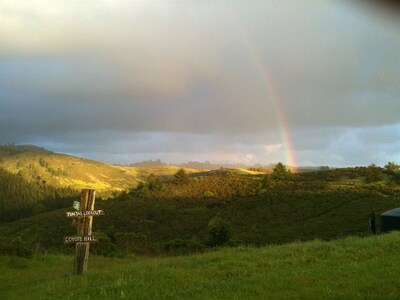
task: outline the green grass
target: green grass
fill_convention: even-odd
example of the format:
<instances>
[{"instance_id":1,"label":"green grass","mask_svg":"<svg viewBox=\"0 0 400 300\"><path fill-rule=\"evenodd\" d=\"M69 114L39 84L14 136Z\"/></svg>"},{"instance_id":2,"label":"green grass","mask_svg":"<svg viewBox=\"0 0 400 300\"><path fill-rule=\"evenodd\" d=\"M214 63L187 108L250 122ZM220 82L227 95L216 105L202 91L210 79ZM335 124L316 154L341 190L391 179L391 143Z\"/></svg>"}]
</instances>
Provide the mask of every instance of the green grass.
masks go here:
<instances>
[{"instance_id":1,"label":"green grass","mask_svg":"<svg viewBox=\"0 0 400 300\"><path fill-rule=\"evenodd\" d=\"M366 238L355 237L329 242L315 241L260 248L228 248L195 256L156 258L114 258L90 257L88 274L82 276L71 275L73 256L41 256L28 260L0 256L0 295L2 299L400 299L400 232Z\"/></svg>"}]
</instances>

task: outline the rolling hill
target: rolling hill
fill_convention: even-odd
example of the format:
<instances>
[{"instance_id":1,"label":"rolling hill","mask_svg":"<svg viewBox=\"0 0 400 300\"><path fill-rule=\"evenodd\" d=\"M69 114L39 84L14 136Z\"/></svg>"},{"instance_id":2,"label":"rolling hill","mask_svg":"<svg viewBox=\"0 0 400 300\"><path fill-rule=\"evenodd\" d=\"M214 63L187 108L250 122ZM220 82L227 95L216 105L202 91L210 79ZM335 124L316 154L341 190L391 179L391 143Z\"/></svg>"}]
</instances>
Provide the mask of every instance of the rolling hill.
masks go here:
<instances>
[{"instance_id":1,"label":"rolling hill","mask_svg":"<svg viewBox=\"0 0 400 300\"><path fill-rule=\"evenodd\" d=\"M20 176L28 182L37 182L58 188L64 188L68 187L78 190L84 188L92 188L97 190L99 196L106 197L110 196L118 192L134 188L138 183L144 180L152 173L165 178L170 178L180 168L171 166L149 167L129 167L113 165L63 154L56 153L31 145L0 145L0 167L9 172ZM188 173L198 172L198 170L187 169Z\"/></svg>"},{"instance_id":2,"label":"rolling hill","mask_svg":"<svg viewBox=\"0 0 400 300\"><path fill-rule=\"evenodd\" d=\"M89 272L84 276L72 276L74 245L64 245L61 237L76 234L75 223L64 216L68 206L43 212L0 225L0 296L5 299L111 299L116 298L139 299L350 299L358 298L399 299L399 247L400 236L398 232L372 236L368 224L371 212L377 214L397 206L400 189L398 171L369 166L293 174L268 174L237 169L221 169L169 180L179 168L149 167L136 169L135 178L142 183L108 201L100 199L96 200L96 208L105 210L105 215L94 219L93 233L100 241L90 246ZM18 153L3 153L1 164L14 168L14 174L0 168L0 187L18 186L23 190L35 190L39 193L58 193L40 178L25 180L23 174L18 174L29 161L40 171L50 173L60 160L97 166L95 162L82 160L37 149L23 150ZM223 243L210 243L216 235ZM220 249L221 245L231 247Z\"/></svg>"},{"instance_id":3,"label":"rolling hill","mask_svg":"<svg viewBox=\"0 0 400 300\"><path fill-rule=\"evenodd\" d=\"M96 201L96 208L104 209L106 215L95 219L93 230L104 240L93 248L99 253L110 254L114 251L125 251L141 254L157 255L162 253L187 252L209 246L210 224L214 219L221 219L229 225L230 237L230 244L256 245L277 244L317 238L329 240L351 235L365 236L371 233L368 225L372 211L377 215L398 205L397 197L400 186L380 168L381 181L367 182L366 177L368 167L330 170L323 172L294 174L291 180L272 179L267 175L257 175L222 173L205 176L193 176L183 182L165 182L157 185L152 182L146 182L130 192L122 194L111 201ZM0 236L19 236L30 245L36 245L45 251L70 252L72 248L61 243L62 236L74 234L75 229L70 220L65 217L66 208L37 215L0 226Z\"/></svg>"},{"instance_id":4,"label":"rolling hill","mask_svg":"<svg viewBox=\"0 0 400 300\"><path fill-rule=\"evenodd\" d=\"M20 237L31 247L37 247L40 251L69 252L73 249L60 243L61 236L74 234L75 229L64 215L71 205L73 199L79 196L79 188L88 187L96 189L100 196L118 192L112 201L101 201L104 197L96 202L96 208L105 209L106 215L96 219L94 230L103 242L93 248L98 252L107 255L121 251L153 255L196 251L210 246L210 224L219 219L229 232L229 244L257 245L276 244L317 238L329 240L349 235L369 235L368 221L372 212L379 213L398 206L399 180L397 171L374 166L349 168L291 174L287 175L283 165L280 169L284 174L273 173L268 175L262 172L222 168L208 172L199 170L180 180L170 180L180 168L171 166L135 167L115 166L52 152L32 146L0 146L0 194L1 222L8 222L0 226L0 237ZM187 170L188 174L196 170Z\"/></svg>"}]
</instances>

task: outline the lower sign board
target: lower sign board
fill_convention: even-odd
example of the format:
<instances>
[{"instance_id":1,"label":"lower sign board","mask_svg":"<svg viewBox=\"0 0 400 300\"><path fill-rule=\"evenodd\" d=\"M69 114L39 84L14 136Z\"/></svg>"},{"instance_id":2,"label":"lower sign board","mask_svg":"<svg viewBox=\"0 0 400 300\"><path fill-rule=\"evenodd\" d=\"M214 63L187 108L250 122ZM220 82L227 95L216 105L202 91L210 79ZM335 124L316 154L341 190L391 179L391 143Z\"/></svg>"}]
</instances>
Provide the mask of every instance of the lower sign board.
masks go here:
<instances>
[{"instance_id":1,"label":"lower sign board","mask_svg":"<svg viewBox=\"0 0 400 300\"><path fill-rule=\"evenodd\" d=\"M65 236L64 239L64 244L79 243L83 243L98 242L98 240L96 237L92 236Z\"/></svg>"},{"instance_id":2,"label":"lower sign board","mask_svg":"<svg viewBox=\"0 0 400 300\"><path fill-rule=\"evenodd\" d=\"M88 211L78 211L66 212L66 217L73 218L85 217L94 216L104 215L104 211L102 210L92 210Z\"/></svg>"}]
</instances>

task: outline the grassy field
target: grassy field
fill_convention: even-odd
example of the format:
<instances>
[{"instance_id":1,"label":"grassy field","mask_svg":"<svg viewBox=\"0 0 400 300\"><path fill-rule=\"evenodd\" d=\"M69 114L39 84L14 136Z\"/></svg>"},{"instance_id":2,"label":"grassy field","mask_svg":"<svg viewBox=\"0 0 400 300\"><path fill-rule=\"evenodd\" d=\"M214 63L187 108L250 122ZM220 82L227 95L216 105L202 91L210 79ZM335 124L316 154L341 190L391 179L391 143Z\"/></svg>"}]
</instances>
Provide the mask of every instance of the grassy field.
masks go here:
<instances>
[{"instance_id":1,"label":"grassy field","mask_svg":"<svg viewBox=\"0 0 400 300\"><path fill-rule=\"evenodd\" d=\"M260 248L228 248L193 256L156 258L115 258L91 257L88 273L84 276L71 275L73 256L42 255L31 259L0 257L0 299L400 299L400 232L366 238L354 237L329 242L315 241Z\"/></svg>"}]
</instances>

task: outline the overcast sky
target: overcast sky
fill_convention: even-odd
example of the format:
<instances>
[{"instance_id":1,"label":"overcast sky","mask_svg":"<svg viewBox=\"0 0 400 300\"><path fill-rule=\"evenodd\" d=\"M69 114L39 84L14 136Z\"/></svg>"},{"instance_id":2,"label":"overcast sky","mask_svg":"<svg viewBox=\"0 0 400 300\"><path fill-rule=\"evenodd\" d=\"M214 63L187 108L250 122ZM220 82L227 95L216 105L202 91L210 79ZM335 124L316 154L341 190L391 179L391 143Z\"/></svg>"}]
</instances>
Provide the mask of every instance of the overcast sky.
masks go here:
<instances>
[{"instance_id":1,"label":"overcast sky","mask_svg":"<svg viewBox=\"0 0 400 300\"><path fill-rule=\"evenodd\" d=\"M341 1L126 1L36 1L0 0L0 143L30 143L56 151L114 163L125 163L158 158L168 162L198 161L258 163L267 164L277 162L304 165L350 166L376 164L383 165L390 161L400 162L400 22L391 16L373 12L362 5Z\"/></svg>"}]
</instances>

